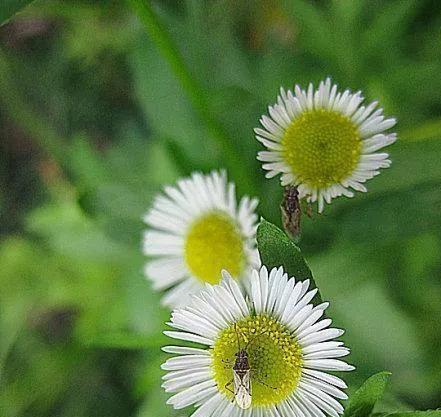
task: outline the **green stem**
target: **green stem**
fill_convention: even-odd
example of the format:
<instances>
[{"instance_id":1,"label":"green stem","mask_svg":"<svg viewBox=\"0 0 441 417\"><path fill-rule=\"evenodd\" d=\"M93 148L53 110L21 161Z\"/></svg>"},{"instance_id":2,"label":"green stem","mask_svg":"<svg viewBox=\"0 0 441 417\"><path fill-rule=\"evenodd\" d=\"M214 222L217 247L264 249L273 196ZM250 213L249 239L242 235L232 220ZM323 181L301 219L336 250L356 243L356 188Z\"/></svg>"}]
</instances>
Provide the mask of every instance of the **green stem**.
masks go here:
<instances>
[{"instance_id":1,"label":"green stem","mask_svg":"<svg viewBox=\"0 0 441 417\"><path fill-rule=\"evenodd\" d=\"M157 17L148 0L127 0L130 5L143 24L145 29L153 41L179 81L189 98L200 118L205 124L209 134L221 147L226 157L226 161L234 177L240 179L249 192L255 190L250 169L246 165L241 157L233 140L224 131L222 127L211 115L204 91L191 74L185 63L183 58L173 41L170 35Z\"/></svg>"},{"instance_id":2,"label":"green stem","mask_svg":"<svg viewBox=\"0 0 441 417\"><path fill-rule=\"evenodd\" d=\"M427 121L415 128L408 129L399 133L399 138L408 141L419 141L427 139L439 139L441 128L441 119L437 119L433 120Z\"/></svg>"}]
</instances>

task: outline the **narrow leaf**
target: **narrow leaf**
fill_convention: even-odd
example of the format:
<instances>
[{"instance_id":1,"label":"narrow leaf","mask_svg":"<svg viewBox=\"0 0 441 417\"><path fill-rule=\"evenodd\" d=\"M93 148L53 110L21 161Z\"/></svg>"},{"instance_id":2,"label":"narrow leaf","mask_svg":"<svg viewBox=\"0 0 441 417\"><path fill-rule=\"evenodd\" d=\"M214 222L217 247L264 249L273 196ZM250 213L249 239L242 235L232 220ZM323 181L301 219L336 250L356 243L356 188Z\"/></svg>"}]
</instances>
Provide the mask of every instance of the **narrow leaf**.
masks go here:
<instances>
[{"instance_id":1,"label":"narrow leaf","mask_svg":"<svg viewBox=\"0 0 441 417\"><path fill-rule=\"evenodd\" d=\"M382 398L388 381L390 376L390 372L381 372L369 377L350 399L344 413L343 417L368 417L372 412L377 401Z\"/></svg>"},{"instance_id":2,"label":"narrow leaf","mask_svg":"<svg viewBox=\"0 0 441 417\"><path fill-rule=\"evenodd\" d=\"M269 270L275 267L283 266L284 270L290 277L294 277L298 280L310 280L313 288L316 287L311 270L302 255L300 250L288 236L280 229L276 226L262 218L257 231L257 238L258 248L262 262ZM316 297L317 301L322 302L319 293Z\"/></svg>"},{"instance_id":3,"label":"narrow leaf","mask_svg":"<svg viewBox=\"0 0 441 417\"><path fill-rule=\"evenodd\" d=\"M16 14L36 0L2 0L0 7L0 26L6 23Z\"/></svg>"}]
</instances>

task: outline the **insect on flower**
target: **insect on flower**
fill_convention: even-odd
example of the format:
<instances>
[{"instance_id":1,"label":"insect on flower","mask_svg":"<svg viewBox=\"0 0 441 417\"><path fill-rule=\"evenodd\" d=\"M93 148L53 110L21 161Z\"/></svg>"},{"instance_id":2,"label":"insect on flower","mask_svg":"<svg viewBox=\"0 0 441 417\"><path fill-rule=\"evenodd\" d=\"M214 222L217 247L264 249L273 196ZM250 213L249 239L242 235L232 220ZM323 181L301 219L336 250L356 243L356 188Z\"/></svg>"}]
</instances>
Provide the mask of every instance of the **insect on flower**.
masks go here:
<instances>
[{"instance_id":1,"label":"insect on flower","mask_svg":"<svg viewBox=\"0 0 441 417\"><path fill-rule=\"evenodd\" d=\"M166 401L176 409L183 409L191 405L197 406L192 417L260 417L279 416L290 417L327 416L337 417L345 411L339 400L347 399L344 381L330 373L336 371L349 371L355 368L339 358L349 355L349 351L338 338L343 334L343 330L330 327L332 319L322 318L329 303L311 303L318 289L311 289L309 280L299 281L285 273L282 267L269 270L263 265L259 270L253 270L250 276L250 290L244 290L225 270L220 284L206 286L187 306L174 310L169 324L174 330L165 331L166 336L183 341L176 346L165 346L162 350L173 355L161 366L166 372L162 386L166 392L174 394ZM198 348L185 346L188 341L198 344Z\"/></svg>"},{"instance_id":2,"label":"insect on flower","mask_svg":"<svg viewBox=\"0 0 441 417\"><path fill-rule=\"evenodd\" d=\"M243 409L247 409L251 407L252 400L251 385L251 367L249 361L249 356L247 350L251 344L260 336L267 332L266 330L250 339L244 348L240 347L239 331L235 322L234 327L237 339L238 349L235 355L236 357L233 367L233 380L228 383L226 387L228 390L230 385L234 385L234 390L230 390L234 395L234 400L239 407Z\"/></svg>"},{"instance_id":3,"label":"insect on flower","mask_svg":"<svg viewBox=\"0 0 441 417\"><path fill-rule=\"evenodd\" d=\"M251 390L250 367L248 357L248 353L243 349L236 352L236 359L235 363L233 367L234 387L234 396L236 403L240 408L244 409L248 409L251 405L252 397Z\"/></svg>"},{"instance_id":4,"label":"insect on flower","mask_svg":"<svg viewBox=\"0 0 441 417\"><path fill-rule=\"evenodd\" d=\"M280 206L281 210L282 218L283 225L285 230L290 237L295 238L299 236L300 234L301 209L299 199L299 194L298 190L296 186L286 186L284 190L284 194L282 202Z\"/></svg>"},{"instance_id":5,"label":"insect on flower","mask_svg":"<svg viewBox=\"0 0 441 417\"><path fill-rule=\"evenodd\" d=\"M260 121L262 128L255 128L256 138L267 149L258 153L258 160L263 162L262 168L267 171L266 178L272 178L279 174L282 186L292 185L297 187L299 200L305 200L310 203L318 202L318 213L323 212L325 203L330 204L333 199L343 195L349 197L354 196L354 191L367 192L365 183L380 173L380 169L389 167L391 163L387 152L376 152L395 142L398 135L387 131L396 124L396 118L386 118L376 101L363 105L363 98L360 92L352 93L348 90L339 92L337 86L327 77L315 91L311 83L306 91L296 85L293 91L281 89L276 103L268 108L268 115L263 115Z\"/></svg>"}]
</instances>

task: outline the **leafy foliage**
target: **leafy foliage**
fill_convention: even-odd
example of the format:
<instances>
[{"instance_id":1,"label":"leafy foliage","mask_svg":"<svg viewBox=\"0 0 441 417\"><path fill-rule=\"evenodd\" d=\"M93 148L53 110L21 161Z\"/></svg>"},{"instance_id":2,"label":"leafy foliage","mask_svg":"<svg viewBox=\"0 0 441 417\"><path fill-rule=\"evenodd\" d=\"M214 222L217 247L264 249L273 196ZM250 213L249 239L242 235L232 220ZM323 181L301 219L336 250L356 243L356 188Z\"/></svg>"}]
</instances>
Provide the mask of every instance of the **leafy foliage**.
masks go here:
<instances>
[{"instance_id":1,"label":"leafy foliage","mask_svg":"<svg viewBox=\"0 0 441 417\"><path fill-rule=\"evenodd\" d=\"M387 416L396 417L440 417L441 415L441 410L429 410L425 411L412 411L408 412L392 413L386 414Z\"/></svg>"},{"instance_id":2,"label":"leafy foliage","mask_svg":"<svg viewBox=\"0 0 441 417\"><path fill-rule=\"evenodd\" d=\"M269 270L283 266L284 271L291 277L301 281L308 279L312 283L311 288L317 288L311 271L300 250L295 244L281 229L262 218L257 230L257 238L258 248L262 264L266 266ZM319 290L314 298L313 302L321 304L322 300Z\"/></svg>"},{"instance_id":3,"label":"leafy foliage","mask_svg":"<svg viewBox=\"0 0 441 417\"><path fill-rule=\"evenodd\" d=\"M271 269L280 266L284 267L285 272L299 280L309 279L313 281L313 277L310 269L302 255L300 250L288 236L280 229L263 218L258 226L257 237L258 247L262 263Z\"/></svg>"},{"instance_id":4,"label":"leafy foliage","mask_svg":"<svg viewBox=\"0 0 441 417\"><path fill-rule=\"evenodd\" d=\"M159 307L159 298L143 277L140 244L143 228L141 217L160 187L191 171L227 167L241 173L233 178L240 192L259 196L259 213L274 224L264 223L259 231L260 248L267 263L286 264L291 274L309 276L311 269L325 299L330 300L335 324L346 329L345 343L351 347L350 361L358 368L347 380L352 389L378 369L390 369L395 377L384 398L376 403L375 411L400 417L426 417L419 412L403 413L416 408L434 409L440 406L441 388L441 303L441 250L439 94L441 87L440 6L432 0L287 1L252 2L152 1L152 7L203 94L205 109L232 146L228 153L193 103L182 83L125 2L45 0L23 10L0 28L0 149L0 265L0 409L5 417L173 416L181 414L164 405L166 396L160 388L161 334L169 313ZM340 198L321 215L303 219L302 255L275 225L280 224L279 204L282 190L277 181L265 179L255 158L259 146L251 133L269 103L273 103L279 87L318 81L329 74L340 86L361 89L369 100L376 98L399 120L399 140L391 149L392 167L369 183L369 192L349 199ZM8 0L0 5L0 22L11 17L25 2ZM283 246L278 254L267 241L272 235ZM440 411L427 411L427 417L437 417ZM227 155L238 154L234 164Z\"/></svg>"},{"instance_id":5,"label":"leafy foliage","mask_svg":"<svg viewBox=\"0 0 441 417\"><path fill-rule=\"evenodd\" d=\"M382 372L372 376L366 380L360 388L351 396L347 406L345 407L344 417L368 417L372 412L376 403L383 397L386 386L390 376L390 373L386 372Z\"/></svg>"},{"instance_id":6,"label":"leafy foliage","mask_svg":"<svg viewBox=\"0 0 441 417\"><path fill-rule=\"evenodd\" d=\"M35 0L4 0L0 6L0 25L4 24L17 13L22 9L30 4Z\"/></svg>"}]
</instances>

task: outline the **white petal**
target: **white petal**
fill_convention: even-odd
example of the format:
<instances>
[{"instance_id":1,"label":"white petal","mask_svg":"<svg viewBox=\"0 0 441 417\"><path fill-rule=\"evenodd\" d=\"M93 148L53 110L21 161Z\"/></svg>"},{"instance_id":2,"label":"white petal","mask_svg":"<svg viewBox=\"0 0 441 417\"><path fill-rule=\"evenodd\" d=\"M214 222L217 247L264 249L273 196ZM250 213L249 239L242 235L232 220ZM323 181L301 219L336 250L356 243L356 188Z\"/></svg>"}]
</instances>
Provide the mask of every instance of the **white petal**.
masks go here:
<instances>
[{"instance_id":1,"label":"white petal","mask_svg":"<svg viewBox=\"0 0 441 417\"><path fill-rule=\"evenodd\" d=\"M174 307L185 305L189 302L190 296L201 289L201 281L197 278L193 278L185 261L185 241L188 230L192 223L208 213L218 211L226 214L238 227L238 231L243 238L243 249L247 256L244 271L255 265L255 261L258 257L255 238L258 218L255 212L258 200L247 197L241 199L239 205L236 197L234 184L228 181L225 171L213 171L207 175L199 173L193 173L191 177L178 180L176 186L166 186L163 193L155 197L152 207L144 217L145 222L151 227L144 233L143 247L144 253L153 257L145 265L145 274L153 283L153 288L157 290L167 290L162 302L165 306ZM269 134L264 135L263 131L259 130L259 134L266 141L274 142L274 138Z\"/></svg>"},{"instance_id":2,"label":"white petal","mask_svg":"<svg viewBox=\"0 0 441 417\"><path fill-rule=\"evenodd\" d=\"M193 354L201 355L205 355L209 356L210 355L209 351L202 349L186 347L178 346L166 346L162 348L162 350L167 353L185 355L195 355Z\"/></svg>"},{"instance_id":3,"label":"white petal","mask_svg":"<svg viewBox=\"0 0 441 417\"><path fill-rule=\"evenodd\" d=\"M342 361L335 359L311 359L313 360L306 359L304 362L304 367L318 370L331 371L350 371L354 369L354 367Z\"/></svg>"},{"instance_id":4,"label":"white petal","mask_svg":"<svg viewBox=\"0 0 441 417\"><path fill-rule=\"evenodd\" d=\"M178 356L170 358L161 366L162 369L172 371L198 367L202 367L211 365L212 361L211 356L201 355L187 355L183 356Z\"/></svg>"},{"instance_id":5,"label":"white petal","mask_svg":"<svg viewBox=\"0 0 441 417\"><path fill-rule=\"evenodd\" d=\"M318 379L326 382L337 387L345 389L347 386L345 382L336 376L325 373L318 370L308 369L303 369L302 372L307 375L314 377Z\"/></svg>"},{"instance_id":6,"label":"white petal","mask_svg":"<svg viewBox=\"0 0 441 417\"><path fill-rule=\"evenodd\" d=\"M164 331L164 334L172 338L187 341L189 341L201 344L208 345L213 345L214 341L200 336L185 332L173 331Z\"/></svg>"}]
</instances>

